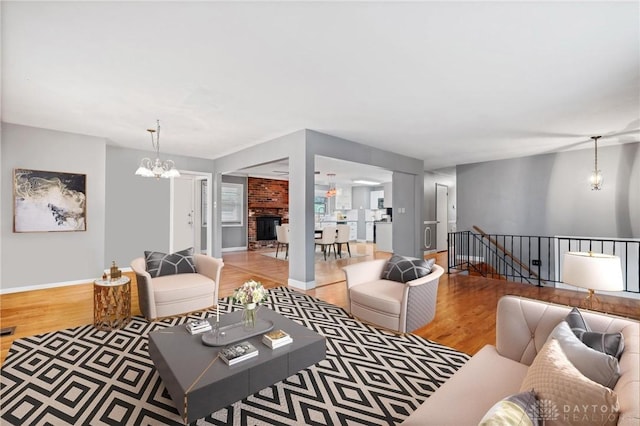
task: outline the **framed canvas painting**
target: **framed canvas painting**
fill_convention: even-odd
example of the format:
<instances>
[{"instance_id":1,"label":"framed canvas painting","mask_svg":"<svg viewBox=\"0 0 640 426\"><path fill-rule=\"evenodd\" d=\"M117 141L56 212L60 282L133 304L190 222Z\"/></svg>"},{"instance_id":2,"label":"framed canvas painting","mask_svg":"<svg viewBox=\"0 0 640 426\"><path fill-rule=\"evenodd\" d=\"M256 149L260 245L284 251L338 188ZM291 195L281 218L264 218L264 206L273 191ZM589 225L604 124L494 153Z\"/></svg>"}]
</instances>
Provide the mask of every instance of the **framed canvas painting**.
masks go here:
<instances>
[{"instance_id":1,"label":"framed canvas painting","mask_svg":"<svg viewBox=\"0 0 640 426\"><path fill-rule=\"evenodd\" d=\"M86 175L69 173L15 168L13 178L14 210L14 232L18 233L27 232L53 232L86 231Z\"/></svg>"}]
</instances>

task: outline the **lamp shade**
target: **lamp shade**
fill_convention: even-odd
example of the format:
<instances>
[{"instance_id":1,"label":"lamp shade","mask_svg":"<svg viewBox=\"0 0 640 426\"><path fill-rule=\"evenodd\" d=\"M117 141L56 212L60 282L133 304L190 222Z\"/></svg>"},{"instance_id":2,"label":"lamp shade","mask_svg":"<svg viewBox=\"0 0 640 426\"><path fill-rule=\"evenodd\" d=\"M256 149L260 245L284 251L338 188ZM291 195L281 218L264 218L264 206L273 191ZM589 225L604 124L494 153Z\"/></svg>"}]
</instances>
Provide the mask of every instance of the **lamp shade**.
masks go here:
<instances>
[{"instance_id":1,"label":"lamp shade","mask_svg":"<svg viewBox=\"0 0 640 426\"><path fill-rule=\"evenodd\" d=\"M562 272L562 281L567 284L592 290L607 291L622 291L624 288L623 283L621 263L619 257L605 254L580 252L566 252L564 255L564 260Z\"/></svg>"}]
</instances>

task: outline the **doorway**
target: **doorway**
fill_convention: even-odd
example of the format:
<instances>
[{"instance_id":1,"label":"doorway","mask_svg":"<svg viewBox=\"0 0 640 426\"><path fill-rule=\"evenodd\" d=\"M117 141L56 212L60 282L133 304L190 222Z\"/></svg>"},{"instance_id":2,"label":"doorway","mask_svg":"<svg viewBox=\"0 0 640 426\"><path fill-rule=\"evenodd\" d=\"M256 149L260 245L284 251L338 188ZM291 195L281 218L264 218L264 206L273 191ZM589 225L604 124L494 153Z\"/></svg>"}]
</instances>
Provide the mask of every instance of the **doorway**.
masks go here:
<instances>
[{"instance_id":1,"label":"doorway","mask_svg":"<svg viewBox=\"0 0 640 426\"><path fill-rule=\"evenodd\" d=\"M211 254L211 236L210 225L212 216L211 211L208 207L211 202L211 191L210 193L212 175L208 173L181 171L181 177L171 179L170 192L170 253L192 247L194 248L194 253Z\"/></svg>"},{"instance_id":2,"label":"doorway","mask_svg":"<svg viewBox=\"0 0 640 426\"><path fill-rule=\"evenodd\" d=\"M448 236L448 186L436 183L436 222L437 220L436 229L436 250L439 252L448 250L447 238Z\"/></svg>"}]
</instances>

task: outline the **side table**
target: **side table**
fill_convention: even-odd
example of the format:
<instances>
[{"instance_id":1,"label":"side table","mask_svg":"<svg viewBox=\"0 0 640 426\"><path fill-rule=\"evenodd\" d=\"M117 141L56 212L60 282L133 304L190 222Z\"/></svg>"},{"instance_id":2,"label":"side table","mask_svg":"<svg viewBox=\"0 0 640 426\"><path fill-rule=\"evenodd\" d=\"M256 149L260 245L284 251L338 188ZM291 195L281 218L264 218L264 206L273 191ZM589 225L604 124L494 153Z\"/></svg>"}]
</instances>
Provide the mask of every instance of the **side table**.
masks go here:
<instances>
[{"instance_id":1,"label":"side table","mask_svg":"<svg viewBox=\"0 0 640 426\"><path fill-rule=\"evenodd\" d=\"M111 330L121 328L127 324L131 318L131 303L130 280L126 275L114 280L105 280L99 279L94 281L94 326L101 330Z\"/></svg>"}]
</instances>

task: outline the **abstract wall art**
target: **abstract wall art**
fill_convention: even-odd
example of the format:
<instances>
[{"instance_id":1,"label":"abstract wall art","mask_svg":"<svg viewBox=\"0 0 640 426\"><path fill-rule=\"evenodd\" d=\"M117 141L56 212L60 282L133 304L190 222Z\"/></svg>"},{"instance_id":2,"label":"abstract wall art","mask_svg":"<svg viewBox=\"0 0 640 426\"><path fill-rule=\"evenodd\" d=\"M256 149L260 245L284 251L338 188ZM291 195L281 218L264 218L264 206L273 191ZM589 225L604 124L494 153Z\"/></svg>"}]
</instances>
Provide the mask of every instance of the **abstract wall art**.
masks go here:
<instances>
[{"instance_id":1,"label":"abstract wall art","mask_svg":"<svg viewBox=\"0 0 640 426\"><path fill-rule=\"evenodd\" d=\"M73 231L86 231L86 175L69 173L26 169L14 169L13 183L14 201L14 232L50 232Z\"/></svg>"}]
</instances>

